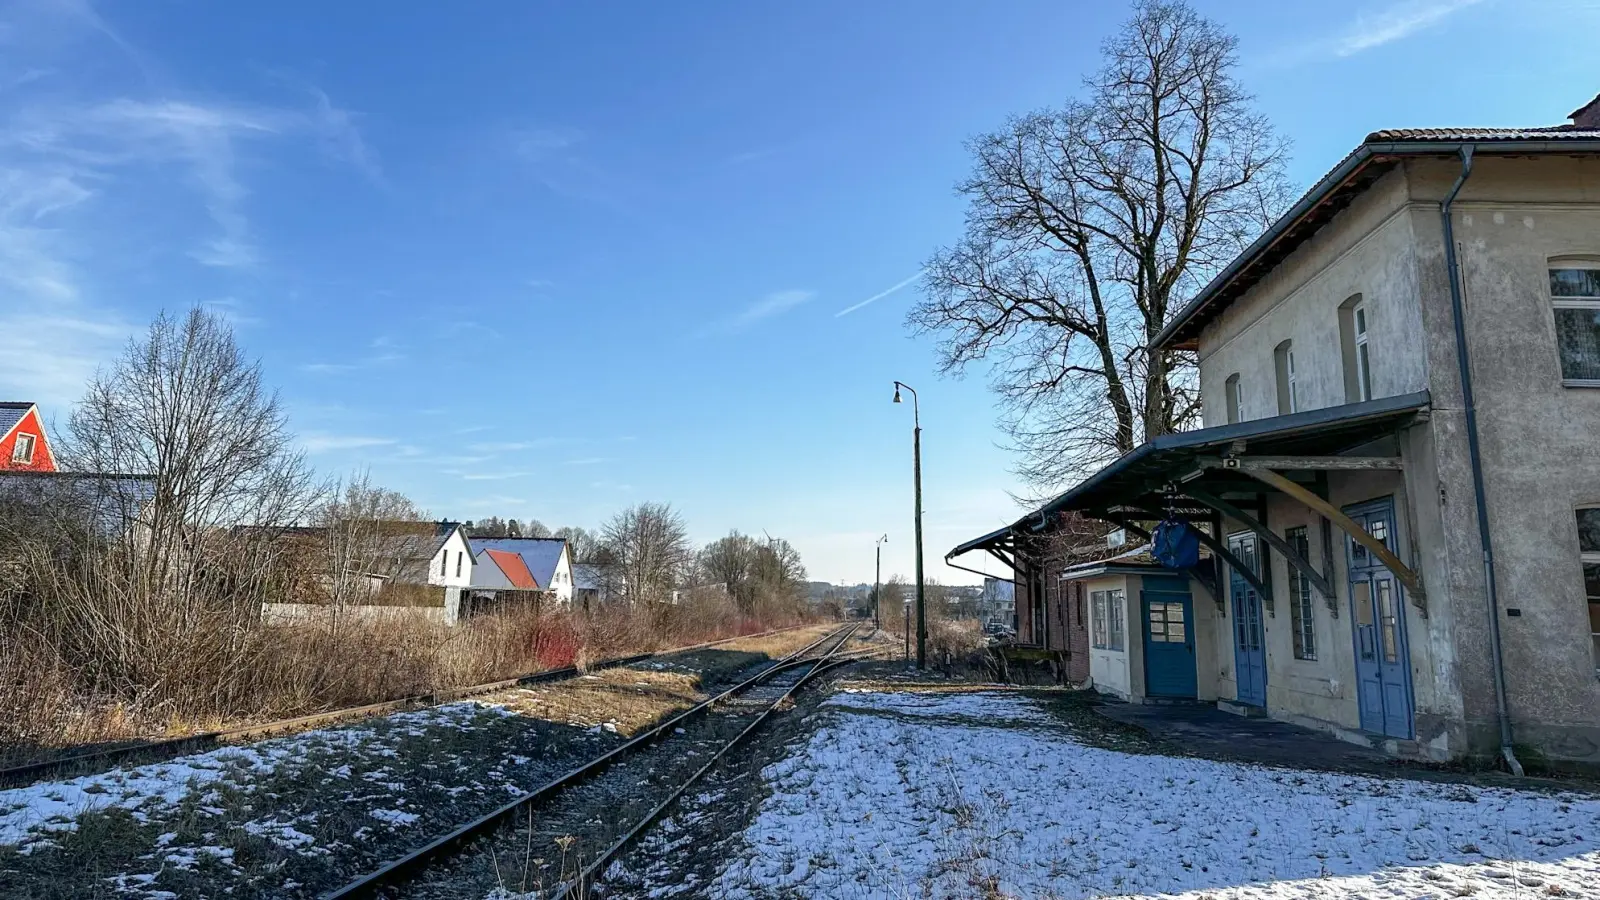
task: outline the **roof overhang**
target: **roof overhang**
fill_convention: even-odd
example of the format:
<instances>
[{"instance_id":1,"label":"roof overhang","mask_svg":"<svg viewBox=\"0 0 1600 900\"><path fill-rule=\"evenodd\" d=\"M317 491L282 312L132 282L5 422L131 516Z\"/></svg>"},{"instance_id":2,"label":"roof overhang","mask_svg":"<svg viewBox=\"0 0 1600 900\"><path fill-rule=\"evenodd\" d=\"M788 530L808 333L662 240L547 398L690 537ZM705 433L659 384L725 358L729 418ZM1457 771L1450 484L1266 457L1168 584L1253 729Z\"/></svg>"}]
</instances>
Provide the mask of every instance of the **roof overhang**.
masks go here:
<instances>
[{"instance_id":1,"label":"roof overhang","mask_svg":"<svg viewBox=\"0 0 1600 900\"><path fill-rule=\"evenodd\" d=\"M1186 574L1179 571L1153 564L1123 563L1108 562L1088 564L1064 570L1057 580L1071 582L1111 575L1145 575L1153 573L1166 574Z\"/></svg>"},{"instance_id":2,"label":"roof overhang","mask_svg":"<svg viewBox=\"0 0 1600 900\"><path fill-rule=\"evenodd\" d=\"M1197 349L1198 337L1206 324L1269 272L1378 179L1407 158L1456 156L1469 144L1477 155L1600 154L1600 140L1534 137L1513 139L1485 137L1476 139L1367 141L1350 153L1175 314L1152 342L1155 347L1184 350Z\"/></svg>"},{"instance_id":3,"label":"roof overhang","mask_svg":"<svg viewBox=\"0 0 1600 900\"><path fill-rule=\"evenodd\" d=\"M1010 552L1014 547L1016 534L1013 526L1007 526L963 543L950 550L945 556L946 561L954 557L977 550L993 551L998 550Z\"/></svg>"},{"instance_id":4,"label":"roof overhang","mask_svg":"<svg viewBox=\"0 0 1600 900\"><path fill-rule=\"evenodd\" d=\"M1244 453L1282 457L1309 455L1335 456L1395 434L1430 407L1429 394L1425 391L1392 397L1166 435L1143 444L1015 524L1012 529L1040 530L1058 513L1072 510L1096 517L1121 508L1160 508L1168 484L1181 484L1213 458ZM1215 490L1228 490L1226 469L1206 469L1208 486ZM1256 493L1263 489L1258 482L1238 476L1239 484Z\"/></svg>"}]
</instances>

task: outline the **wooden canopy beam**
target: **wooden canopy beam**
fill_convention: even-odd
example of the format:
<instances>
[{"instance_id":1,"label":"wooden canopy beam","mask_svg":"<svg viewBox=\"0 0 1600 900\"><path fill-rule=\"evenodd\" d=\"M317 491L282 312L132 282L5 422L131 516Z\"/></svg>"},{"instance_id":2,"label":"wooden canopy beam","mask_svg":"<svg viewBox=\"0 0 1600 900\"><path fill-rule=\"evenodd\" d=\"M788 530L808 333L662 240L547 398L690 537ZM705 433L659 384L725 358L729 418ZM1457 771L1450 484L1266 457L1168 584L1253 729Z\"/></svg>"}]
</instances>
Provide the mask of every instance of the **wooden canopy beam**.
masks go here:
<instances>
[{"instance_id":1,"label":"wooden canopy beam","mask_svg":"<svg viewBox=\"0 0 1600 900\"><path fill-rule=\"evenodd\" d=\"M1240 522L1285 557L1288 564L1305 576L1325 598L1332 598L1335 593L1327 578L1313 567L1309 560L1302 558L1286 540L1267 528L1257 519L1225 500L1190 486L1185 486L1183 490L1190 497L1215 509L1224 515Z\"/></svg>"},{"instance_id":2,"label":"wooden canopy beam","mask_svg":"<svg viewBox=\"0 0 1600 900\"><path fill-rule=\"evenodd\" d=\"M1367 548L1401 583L1410 594L1413 603L1426 614L1426 596L1420 575L1403 563L1383 542L1378 540L1336 507L1303 486L1273 470L1246 470L1252 476L1294 498L1335 524L1353 540Z\"/></svg>"},{"instance_id":3,"label":"wooden canopy beam","mask_svg":"<svg viewBox=\"0 0 1600 900\"><path fill-rule=\"evenodd\" d=\"M1404 468L1403 459L1396 457L1319 456L1289 456L1277 457L1255 456L1228 456L1230 457L1198 460L1202 468L1246 471L1273 470L1300 470L1315 471L1338 470L1400 470Z\"/></svg>"}]
</instances>

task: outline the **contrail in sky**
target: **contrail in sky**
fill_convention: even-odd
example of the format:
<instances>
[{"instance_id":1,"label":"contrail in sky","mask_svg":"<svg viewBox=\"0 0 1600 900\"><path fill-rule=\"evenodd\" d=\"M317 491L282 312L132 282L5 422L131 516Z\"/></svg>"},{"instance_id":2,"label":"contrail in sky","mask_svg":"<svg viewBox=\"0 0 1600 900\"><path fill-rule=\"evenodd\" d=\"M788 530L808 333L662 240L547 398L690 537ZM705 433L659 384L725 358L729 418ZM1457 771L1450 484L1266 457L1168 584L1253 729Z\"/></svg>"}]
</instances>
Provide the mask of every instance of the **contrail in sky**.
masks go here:
<instances>
[{"instance_id":1,"label":"contrail in sky","mask_svg":"<svg viewBox=\"0 0 1600 900\"><path fill-rule=\"evenodd\" d=\"M919 279L926 273L922 269L918 272L883 291L844 309L836 313L834 317L841 317L847 315L888 296L910 285Z\"/></svg>"}]
</instances>

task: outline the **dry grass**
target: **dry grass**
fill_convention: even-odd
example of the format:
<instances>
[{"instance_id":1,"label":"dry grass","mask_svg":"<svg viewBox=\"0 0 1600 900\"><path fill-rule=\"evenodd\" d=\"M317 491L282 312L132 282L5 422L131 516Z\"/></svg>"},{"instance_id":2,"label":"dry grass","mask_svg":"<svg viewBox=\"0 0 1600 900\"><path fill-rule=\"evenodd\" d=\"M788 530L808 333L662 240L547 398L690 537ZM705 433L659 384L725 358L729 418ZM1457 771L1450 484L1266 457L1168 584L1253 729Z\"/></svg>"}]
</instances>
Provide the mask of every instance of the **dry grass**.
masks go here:
<instances>
[{"instance_id":1,"label":"dry grass","mask_svg":"<svg viewBox=\"0 0 1600 900\"><path fill-rule=\"evenodd\" d=\"M704 699L699 679L692 675L676 672L649 671L627 667L607 670L555 685L530 687L495 695L489 699L521 714L558 723L582 727L600 726L609 731L630 737L661 720L664 716L685 709Z\"/></svg>"},{"instance_id":2,"label":"dry grass","mask_svg":"<svg viewBox=\"0 0 1600 900\"><path fill-rule=\"evenodd\" d=\"M371 621L303 622L287 625L255 625L237 639L227 691L169 691L159 682L118 686L99 683L48 641L13 640L17 631L0 638L0 766L20 764L82 746L179 735L359 705L658 648L669 640L677 644L716 639L764 624L738 620L705 623L697 630L686 622L675 622L666 640L652 629L656 611L607 610L603 616L521 609L476 618L452 629L420 616ZM786 647L795 640L779 634L768 639L772 648Z\"/></svg>"}]
</instances>

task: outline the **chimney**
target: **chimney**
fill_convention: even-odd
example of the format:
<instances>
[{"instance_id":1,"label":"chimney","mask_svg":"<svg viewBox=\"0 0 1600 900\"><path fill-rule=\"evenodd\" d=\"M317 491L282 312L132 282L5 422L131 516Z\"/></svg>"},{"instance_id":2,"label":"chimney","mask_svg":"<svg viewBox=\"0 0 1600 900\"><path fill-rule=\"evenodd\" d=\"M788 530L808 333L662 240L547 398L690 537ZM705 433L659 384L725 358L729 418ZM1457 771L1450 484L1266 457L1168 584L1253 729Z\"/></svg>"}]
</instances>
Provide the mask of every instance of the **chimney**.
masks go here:
<instances>
[{"instance_id":1,"label":"chimney","mask_svg":"<svg viewBox=\"0 0 1600 900\"><path fill-rule=\"evenodd\" d=\"M1600 129L1600 94L1585 105L1569 114L1573 127L1580 129Z\"/></svg>"}]
</instances>

